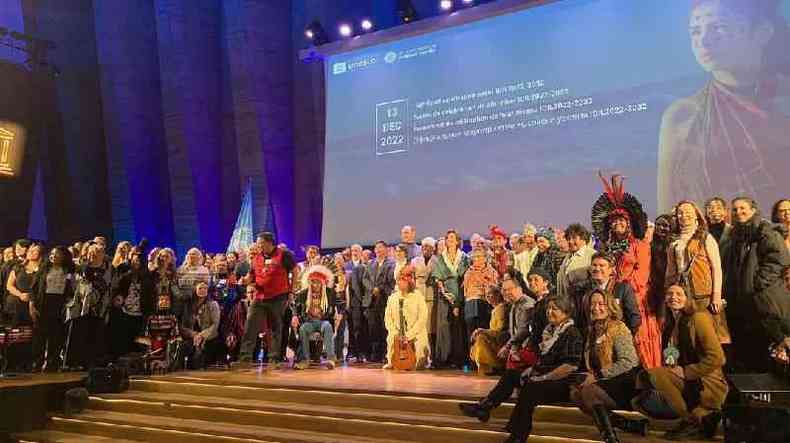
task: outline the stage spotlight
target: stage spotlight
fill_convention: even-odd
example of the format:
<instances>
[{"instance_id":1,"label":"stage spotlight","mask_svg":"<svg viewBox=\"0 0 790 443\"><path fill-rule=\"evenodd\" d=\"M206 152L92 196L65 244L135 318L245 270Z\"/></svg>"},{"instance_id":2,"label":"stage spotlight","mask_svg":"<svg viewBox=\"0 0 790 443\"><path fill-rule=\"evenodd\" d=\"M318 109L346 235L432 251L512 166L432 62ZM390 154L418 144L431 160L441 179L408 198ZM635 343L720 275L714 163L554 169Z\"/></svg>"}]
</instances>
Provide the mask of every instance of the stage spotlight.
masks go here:
<instances>
[{"instance_id":1,"label":"stage spotlight","mask_svg":"<svg viewBox=\"0 0 790 443\"><path fill-rule=\"evenodd\" d=\"M340 35L345 38L345 37L349 37L351 36L353 32L353 28L348 24L344 23L340 25L339 24L338 30Z\"/></svg>"},{"instance_id":2,"label":"stage spotlight","mask_svg":"<svg viewBox=\"0 0 790 443\"><path fill-rule=\"evenodd\" d=\"M453 5L453 4L452 0L442 0L439 2L439 6L442 11L448 11L452 9Z\"/></svg>"},{"instance_id":3,"label":"stage spotlight","mask_svg":"<svg viewBox=\"0 0 790 443\"><path fill-rule=\"evenodd\" d=\"M305 29L305 37L313 42L314 46L318 46L330 42L327 34L322 26L317 20L310 23Z\"/></svg>"},{"instance_id":4,"label":"stage spotlight","mask_svg":"<svg viewBox=\"0 0 790 443\"><path fill-rule=\"evenodd\" d=\"M398 0L398 4L396 12L401 23L410 23L414 21L419 20L419 16L416 10L410 0Z\"/></svg>"},{"instance_id":5,"label":"stage spotlight","mask_svg":"<svg viewBox=\"0 0 790 443\"><path fill-rule=\"evenodd\" d=\"M372 30L373 26L372 20L368 19L363 19L360 24L361 29L366 32Z\"/></svg>"},{"instance_id":6,"label":"stage spotlight","mask_svg":"<svg viewBox=\"0 0 790 443\"><path fill-rule=\"evenodd\" d=\"M462 5L466 7L473 6L475 2L475 0L462 0Z\"/></svg>"}]
</instances>

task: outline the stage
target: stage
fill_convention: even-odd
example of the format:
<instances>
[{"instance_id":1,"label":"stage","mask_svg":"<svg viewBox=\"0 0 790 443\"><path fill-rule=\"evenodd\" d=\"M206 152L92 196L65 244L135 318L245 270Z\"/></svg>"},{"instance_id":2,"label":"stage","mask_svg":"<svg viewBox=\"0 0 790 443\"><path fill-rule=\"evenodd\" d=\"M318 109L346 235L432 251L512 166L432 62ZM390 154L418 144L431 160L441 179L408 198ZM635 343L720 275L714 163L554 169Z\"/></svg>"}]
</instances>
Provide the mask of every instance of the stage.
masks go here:
<instances>
[{"instance_id":1,"label":"stage","mask_svg":"<svg viewBox=\"0 0 790 443\"><path fill-rule=\"evenodd\" d=\"M61 374L30 374L8 375L0 377L0 428L0 440L5 435L15 432L27 431L41 428L46 425L47 411L61 409L65 391L71 388L82 386L84 382L85 373L63 373Z\"/></svg>"},{"instance_id":2,"label":"stage","mask_svg":"<svg viewBox=\"0 0 790 443\"><path fill-rule=\"evenodd\" d=\"M490 422L485 424L461 415L456 407L459 401L480 399L496 383L496 379L453 371L394 372L370 367L339 367L333 370L315 367L304 371L290 369L268 370L256 367L251 369L188 371L159 376L132 379L130 390L121 394L105 394L92 396L87 410L70 418L58 412L51 413L46 429L17 435L20 441L55 442L87 441L210 442L322 442L374 442L499 443L505 439L504 427L512 409L512 403L503 405L495 411ZM541 406L536 413L535 431L529 442L598 442L598 434L590 419L575 408L568 406ZM620 434L623 442L660 442L659 433L655 432L646 438ZM655 431L665 430L672 423L655 423Z\"/></svg>"}]
</instances>

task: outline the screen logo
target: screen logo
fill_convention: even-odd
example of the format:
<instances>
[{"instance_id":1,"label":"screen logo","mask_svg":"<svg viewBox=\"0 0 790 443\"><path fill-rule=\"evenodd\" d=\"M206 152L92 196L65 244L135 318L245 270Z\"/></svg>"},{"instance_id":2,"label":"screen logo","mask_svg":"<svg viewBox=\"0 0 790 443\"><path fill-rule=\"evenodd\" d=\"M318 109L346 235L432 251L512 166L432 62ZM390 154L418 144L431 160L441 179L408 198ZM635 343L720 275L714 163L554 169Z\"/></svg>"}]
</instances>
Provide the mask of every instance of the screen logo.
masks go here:
<instances>
[{"instance_id":1,"label":"screen logo","mask_svg":"<svg viewBox=\"0 0 790 443\"><path fill-rule=\"evenodd\" d=\"M333 63L333 74L335 75L342 74L346 72L347 72L347 63L343 62Z\"/></svg>"},{"instance_id":2,"label":"screen logo","mask_svg":"<svg viewBox=\"0 0 790 443\"><path fill-rule=\"evenodd\" d=\"M384 59L386 63L391 64L397 61L397 57L398 57L396 52L391 51L386 53Z\"/></svg>"},{"instance_id":3,"label":"screen logo","mask_svg":"<svg viewBox=\"0 0 790 443\"><path fill-rule=\"evenodd\" d=\"M8 122L0 121L0 176L9 176L13 177L19 174L21 165L25 135L24 130L21 126Z\"/></svg>"}]
</instances>

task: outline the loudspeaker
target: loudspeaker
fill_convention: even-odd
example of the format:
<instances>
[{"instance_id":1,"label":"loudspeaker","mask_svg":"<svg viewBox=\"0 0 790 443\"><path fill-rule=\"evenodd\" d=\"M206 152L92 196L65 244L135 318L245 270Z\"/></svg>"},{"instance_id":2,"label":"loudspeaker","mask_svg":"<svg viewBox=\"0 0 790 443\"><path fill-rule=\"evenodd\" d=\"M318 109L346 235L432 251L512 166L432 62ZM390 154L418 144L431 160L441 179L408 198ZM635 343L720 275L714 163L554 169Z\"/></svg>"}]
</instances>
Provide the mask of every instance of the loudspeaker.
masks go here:
<instances>
[{"instance_id":1,"label":"loudspeaker","mask_svg":"<svg viewBox=\"0 0 790 443\"><path fill-rule=\"evenodd\" d=\"M112 365L106 367L94 368L89 371L86 387L91 394L114 393L120 393L126 391L129 387L129 379L127 370L123 367Z\"/></svg>"},{"instance_id":2,"label":"loudspeaker","mask_svg":"<svg viewBox=\"0 0 790 443\"><path fill-rule=\"evenodd\" d=\"M725 443L785 443L790 441L790 409L786 407L757 405L729 405L724 408L723 414Z\"/></svg>"},{"instance_id":3,"label":"loudspeaker","mask_svg":"<svg viewBox=\"0 0 790 443\"><path fill-rule=\"evenodd\" d=\"M73 388L65 391L64 408L64 412L66 416L71 416L80 413L87 407L89 400L89 393L87 389L83 388Z\"/></svg>"}]
</instances>

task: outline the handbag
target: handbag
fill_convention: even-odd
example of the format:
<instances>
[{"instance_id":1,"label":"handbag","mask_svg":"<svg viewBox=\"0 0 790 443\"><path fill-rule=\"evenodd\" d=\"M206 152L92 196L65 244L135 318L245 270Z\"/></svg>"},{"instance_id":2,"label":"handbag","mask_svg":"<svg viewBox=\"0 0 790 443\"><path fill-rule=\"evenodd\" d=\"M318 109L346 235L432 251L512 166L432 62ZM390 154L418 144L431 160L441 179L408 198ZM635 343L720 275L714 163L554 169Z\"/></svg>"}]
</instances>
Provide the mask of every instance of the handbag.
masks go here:
<instances>
[{"instance_id":1,"label":"handbag","mask_svg":"<svg viewBox=\"0 0 790 443\"><path fill-rule=\"evenodd\" d=\"M399 303L399 311L400 321L399 334L395 339L392 365L394 369L399 370L408 371L415 370L417 361L414 343L406 339L405 330L405 318L403 314L403 309L404 301L402 298Z\"/></svg>"},{"instance_id":2,"label":"handbag","mask_svg":"<svg viewBox=\"0 0 790 443\"><path fill-rule=\"evenodd\" d=\"M511 370L517 370L522 371L527 368L534 366L538 362L538 357L537 353L525 345L516 354L515 359L512 353L507 356L506 369Z\"/></svg>"}]
</instances>

